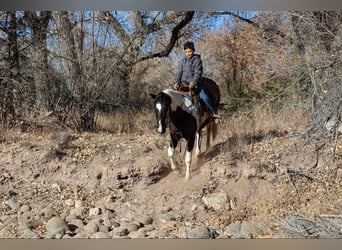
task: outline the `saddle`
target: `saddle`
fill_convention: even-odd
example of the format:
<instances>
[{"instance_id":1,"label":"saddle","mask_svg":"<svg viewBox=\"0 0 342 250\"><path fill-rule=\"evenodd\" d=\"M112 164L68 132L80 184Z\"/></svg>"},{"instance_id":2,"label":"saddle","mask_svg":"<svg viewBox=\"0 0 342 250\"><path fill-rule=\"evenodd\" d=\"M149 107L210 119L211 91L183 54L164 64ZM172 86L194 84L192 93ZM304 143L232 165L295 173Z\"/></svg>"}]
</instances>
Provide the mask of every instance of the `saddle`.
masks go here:
<instances>
[{"instance_id":1,"label":"saddle","mask_svg":"<svg viewBox=\"0 0 342 250\"><path fill-rule=\"evenodd\" d=\"M203 114L207 109L206 105L200 99L190 87L186 85L180 85L177 89L173 88L175 90L179 92L181 92L188 96L194 101L197 106L198 107L200 116L204 115Z\"/></svg>"}]
</instances>

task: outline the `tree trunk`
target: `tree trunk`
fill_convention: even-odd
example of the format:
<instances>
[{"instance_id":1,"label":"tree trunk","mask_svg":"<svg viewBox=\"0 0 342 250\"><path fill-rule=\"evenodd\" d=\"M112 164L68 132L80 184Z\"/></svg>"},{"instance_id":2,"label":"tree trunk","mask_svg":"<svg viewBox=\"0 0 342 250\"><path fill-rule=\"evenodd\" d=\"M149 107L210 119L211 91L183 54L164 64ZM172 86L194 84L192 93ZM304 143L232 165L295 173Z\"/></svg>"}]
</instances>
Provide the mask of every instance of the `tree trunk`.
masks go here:
<instances>
[{"instance_id":1,"label":"tree trunk","mask_svg":"<svg viewBox=\"0 0 342 250\"><path fill-rule=\"evenodd\" d=\"M95 127L95 102L89 95L85 81L87 76L83 74L81 62L82 61L84 33L83 28L83 17L81 17L79 28L80 35L76 38L76 33L70 20L67 11L58 11L57 14L60 40L62 44L62 57L65 58L65 67L67 78L67 85L71 94L70 99L72 100L70 103L71 107L66 107L66 110L72 110L69 113L70 117L67 119L74 120L78 117L76 124L71 125L80 131L92 131Z\"/></svg>"},{"instance_id":2,"label":"tree trunk","mask_svg":"<svg viewBox=\"0 0 342 250\"><path fill-rule=\"evenodd\" d=\"M36 12L25 12L25 18L29 25L32 32L32 45L34 49L33 61L34 71L33 73L36 93L36 97L35 101L37 110L40 113L48 111L51 109L51 105L53 101L48 99L49 84L48 77L48 57L47 42L48 24L51 18L51 11L42 11L38 16Z\"/></svg>"},{"instance_id":3,"label":"tree trunk","mask_svg":"<svg viewBox=\"0 0 342 250\"><path fill-rule=\"evenodd\" d=\"M10 23L8 31L8 53L6 59L7 70L4 70L3 80L0 82L1 88L1 96L0 98L1 102L1 106L0 108L1 112L1 116L3 124L7 127L11 127L14 123L16 118L15 110L14 97L14 86L13 82L14 78L18 75L19 69L19 56L17 40L17 25L16 16L15 12L9 12L10 19Z\"/></svg>"}]
</instances>

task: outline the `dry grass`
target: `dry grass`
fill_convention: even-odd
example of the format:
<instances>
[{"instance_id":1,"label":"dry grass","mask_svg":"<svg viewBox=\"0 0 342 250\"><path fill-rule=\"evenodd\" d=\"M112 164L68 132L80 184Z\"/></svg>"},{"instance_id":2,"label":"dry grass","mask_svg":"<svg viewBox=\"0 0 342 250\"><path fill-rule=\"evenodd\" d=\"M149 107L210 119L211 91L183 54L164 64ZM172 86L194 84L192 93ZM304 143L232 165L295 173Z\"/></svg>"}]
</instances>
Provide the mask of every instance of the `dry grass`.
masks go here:
<instances>
[{"instance_id":1,"label":"dry grass","mask_svg":"<svg viewBox=\"0 0 342 250\"><path fill-rule=\"evenodd\" d=\"M96 125L98 131L104 131L112 133L119 133L117 134L126 133L141 133L153 129L155 123L155 119L154 114L152 111L144 109L140 111L136 110L128 109L118 110L116 112L108 113L102 113L98 112L96 115Z\"/></svg>"},{"instance_id":2,"label":"dry grass","mask_svg":"<svg viewBox=\"0 0 342 250\"><path fill-rule=\"evenodd\" d=\"M229 116L223 113L223 121L221 124L221 136L225 137L227 142L223 147L223 151L228 151L235 150L239 151L244 149L247 145L252 146L253 143L264 138L268 135L273 136L295 133L298 131L306 131L310 121L309 113L305 104L300 104L290 103L285 105L280 109L273 108L265 104L259 105L255 105L252 110L241 111Z\"/></svg>"}]
</instances>

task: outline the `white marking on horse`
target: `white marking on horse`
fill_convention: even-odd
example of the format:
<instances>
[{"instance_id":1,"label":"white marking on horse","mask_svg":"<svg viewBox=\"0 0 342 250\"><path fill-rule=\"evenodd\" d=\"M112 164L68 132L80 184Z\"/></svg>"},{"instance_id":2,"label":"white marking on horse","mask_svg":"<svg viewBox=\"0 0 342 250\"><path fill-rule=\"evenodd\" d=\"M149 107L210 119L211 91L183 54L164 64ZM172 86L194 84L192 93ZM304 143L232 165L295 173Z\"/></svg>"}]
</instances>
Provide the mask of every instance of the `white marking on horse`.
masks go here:
<instances>
[{"instance_id":1,"label":"white marking on horse","mask_svg":"<svg viewBox=\"0 0 342 250\"><path fill-rule=\"evenodd\" d=\"M160 134L162 131L162 123L160 118L158 121L158 126L157 130ZM161 103L157 103L156 106L157 109L160 115L162 107Z\"/></svg>"},{"instance_id":2,"label":"white marking on horse","mask_svg":"<svg viewBox=\"0 0 342 250\"><path fill-rule=\"evenodd\" d=\"M192 158L192 152L186 151L185 160L186 168L185 181L189 181L190 179L190 169Z\"/></svg>"},{"instance_id":3,"label":"white marking on horse","mask_svg":"<svg viewBox=\"0 0 342 250\"><path fill-rule=\"evenodd\" d=\"M177 166L174 160L174 148L170 146L168 149L168 156L170 160L171 166L171 167L173 170L177 169Z\"/></svg>"}]
</instances>

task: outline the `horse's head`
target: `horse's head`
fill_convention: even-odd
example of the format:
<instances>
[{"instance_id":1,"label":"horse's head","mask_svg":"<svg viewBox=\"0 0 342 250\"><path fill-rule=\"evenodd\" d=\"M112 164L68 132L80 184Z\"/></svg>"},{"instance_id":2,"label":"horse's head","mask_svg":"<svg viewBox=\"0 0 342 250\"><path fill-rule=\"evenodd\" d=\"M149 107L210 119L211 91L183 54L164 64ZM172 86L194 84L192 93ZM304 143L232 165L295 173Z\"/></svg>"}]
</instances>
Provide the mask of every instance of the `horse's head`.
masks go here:
<instances>
[{"instance_id":1,"label":"horse's head","mask_svg":"<svg viewBox=\"0 0 342 250\"><path fill-rule=\"evenodd\" d=\"M154 104L155 112L157 123L157 132L162 134L166 132L166 127L167 115L169 111L171 102L171 97L163 92L161 92L157 95L153 94L150 93L150 95L154 100Z\"/></svg>"}]
</instances>

